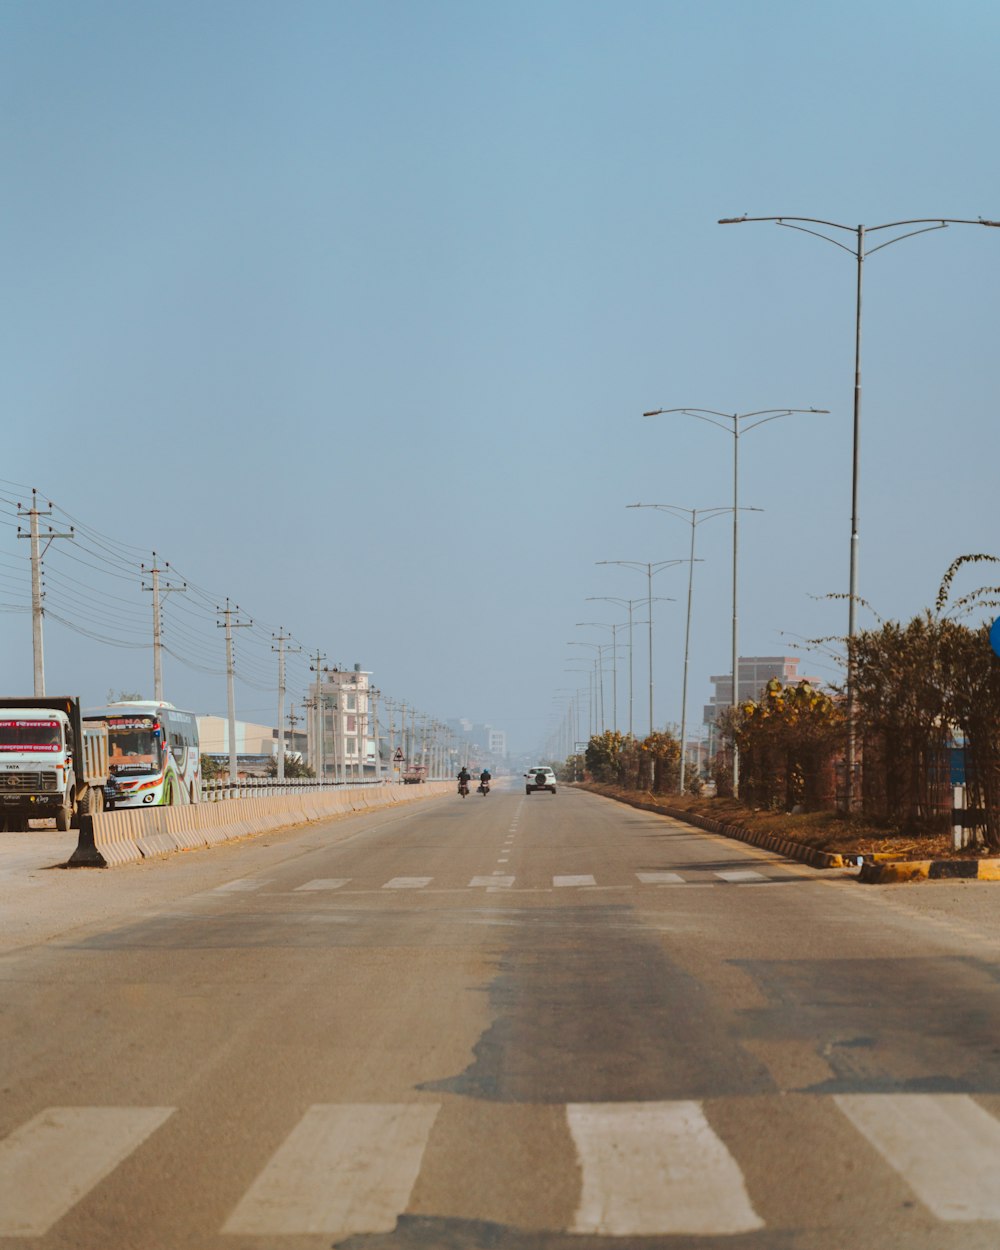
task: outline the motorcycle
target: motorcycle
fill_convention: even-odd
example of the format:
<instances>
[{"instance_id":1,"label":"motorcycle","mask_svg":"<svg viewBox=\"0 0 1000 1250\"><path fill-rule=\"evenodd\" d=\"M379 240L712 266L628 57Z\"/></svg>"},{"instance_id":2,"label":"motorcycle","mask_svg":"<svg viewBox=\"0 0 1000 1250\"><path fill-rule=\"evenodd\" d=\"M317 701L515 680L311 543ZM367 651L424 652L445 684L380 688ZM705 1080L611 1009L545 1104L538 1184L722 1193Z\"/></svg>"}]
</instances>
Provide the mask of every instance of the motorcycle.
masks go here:
<instances>
[{"instance_id":1,"label":"motorcycle","mask_svg":"<svg viewBox=\"0 0 1000 1250\"><path fill-rule=\"evenodd\" d=\"M461 781L458 787L458 794L464 798L469 794L469 787L467 782Z\"/></svg>"},{"instance_id":2,"label":"motorcycle","mask_svg":"<svg viewBox=\"0 0 1000 1250\"><path fill-rule=\"evenodd\" d=\"M488 781L481 781L478 787L478 792L484 796L489 793L490 785Z\"/></svg>"}]
</instances>

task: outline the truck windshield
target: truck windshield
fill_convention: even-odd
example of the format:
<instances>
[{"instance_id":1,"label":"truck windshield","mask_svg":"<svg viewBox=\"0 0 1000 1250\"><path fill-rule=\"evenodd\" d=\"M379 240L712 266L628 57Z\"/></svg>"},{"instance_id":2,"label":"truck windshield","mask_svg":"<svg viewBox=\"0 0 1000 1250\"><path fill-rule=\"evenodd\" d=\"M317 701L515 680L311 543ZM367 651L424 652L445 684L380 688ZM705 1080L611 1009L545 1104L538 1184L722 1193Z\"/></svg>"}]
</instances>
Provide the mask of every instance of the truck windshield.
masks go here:
<instances>
[{"instance_id":1,"label":"truck windshield","mask_svg":"<svg viewBox=\"0 0 1000 1250\"><path fill-rule=\"evenodd\" d=\"M61 748L61 734L59 721L50 720L0 720L0 751L17 752L31 751L46 752L58 752Z\"/></svg>"}]
</instances>

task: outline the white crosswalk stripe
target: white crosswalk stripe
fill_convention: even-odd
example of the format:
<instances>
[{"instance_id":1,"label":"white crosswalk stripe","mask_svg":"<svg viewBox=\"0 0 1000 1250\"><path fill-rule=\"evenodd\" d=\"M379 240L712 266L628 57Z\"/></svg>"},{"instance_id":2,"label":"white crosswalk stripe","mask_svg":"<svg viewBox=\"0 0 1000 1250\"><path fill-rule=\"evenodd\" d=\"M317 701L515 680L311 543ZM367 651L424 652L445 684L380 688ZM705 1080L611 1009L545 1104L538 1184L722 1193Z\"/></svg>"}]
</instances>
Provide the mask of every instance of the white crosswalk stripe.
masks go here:
<instances>
[{"instance_id":1,"label":"white crosswalk stripe","mask_svg":"<svg viewBox=\"0 0 1000 1250\"><path fill-rule=\"evenodd\" d=\"M698 871L686 876L680 872L663 870L634 872L633 876L640 886L709 888L720 883L739 885L761 885L774 884L773 880L752 869L730 869L711 872ZM599 884L594 874L577 873L554 875L546 889L625 889L636 887L623 881ZM489 874L477 874L466 882L444 883L451 889L470 888L514 887L517 877L506 872L508 857L503 856L497 861L502 867ZM371 890L422 890L433 884L436 878L428 876L397 876L378 885L354 882L352 889L344 893L354 894ZM332 893L352 884L353 878L321 878L308 881L293 888L292 894L309 894ZM255 891L270 883L259 881L235 881L215 889L212 893L237 893ZM522 888L527 888L527 884L522 877Z\"/></svg>"},{"instance_id":2,"label":"white crosswalk stripe","mask_svg":"<svg viewBox=\"0 0 1000 1250\"><path fill-rule=\"evenodd\" d=\"M252 1235L309 1234L342 1235L393 1231L399 1215L405 1211L439 1106L423 1104L390 1105L318 1105L311 1108L283 1144L224 1225L222 1232Z\"/></svg>"},{"instance_id":3,"label":"white crosswalk stripe","mask_svg":"<svg viewBox=\"0 0 1000 1250\"><path fill-rule=\"evenodd\" d=\"M727 1235L748 1232L764 1226L751 1205L740 1169L720 1138L715 1134L698 1102L680 1101L621 1104L572 1104L565 1110L582 1171L581 1197L570 1232L630 1237L677 1234Z\"/></svg>"},{"instance_id":4,"label":"white crosswalk stripe","mask_svg":"<svg viewBox=\"0 0 1000 1250\"><path fill-rule=\"evenodd\" d=\"M1000 1193L996 1181L1000 1166L1000 1123L965 1094L922 1095L903 1094L899 1095L834 1095L834 1102L938 1219L944 1221L1000 1221Z\"/></svg>"},{"instance_id":5,"label":"white crosswalk stripe","mask_svg":"<svg viewBox=\"0 0 1000 1250\"><path fill-rule=\"evenodd\" d=\"M575 1211L567 1226L550 1231L628 1239L649 1236L723 1237L764 1228L736 1156L712 1126L702 1101L679 1101L567 1104L564 1113L580 1176ZM220 1231L247 1236L322 1235L334 1237L391 1231L409 1206L441 1106L431 1103L312 1105L284 1139L272 1142L273 1155L236 1205ZM978 1221L1000 1224L1000 1193L994 1181L1000 1167L1000 1120L966 1095L866 1094L832 1096L838 1109L937 1220L947 1223ZM0 1237L43 1237L177 1111L171 1107L49 1107L0 1141ZM804 1115L829 1099L817 1095L801 1100ZM453 1196L441 1195L440 1217L451 1216ZM441 1157L427 1175L441 1174ZM449 1114L462 1115L461 1107L448 1106ZM467 1211L468 1194L458 1200ZM443 1133L438 1148L450 1139Z\"/></svg>"},{"instance_id":6,"label":"white crosswalk stripe","mask_svg":"<svg viewBox=\"0 0 1000 1250\"><path fill-rule=\"evenodd\" d=\"M53 1107L42 1112L0 1142L0 1237L41 1236L158 1128L175 1110L169 1107L90 1107Z\"/></svg>"}]
</instances>

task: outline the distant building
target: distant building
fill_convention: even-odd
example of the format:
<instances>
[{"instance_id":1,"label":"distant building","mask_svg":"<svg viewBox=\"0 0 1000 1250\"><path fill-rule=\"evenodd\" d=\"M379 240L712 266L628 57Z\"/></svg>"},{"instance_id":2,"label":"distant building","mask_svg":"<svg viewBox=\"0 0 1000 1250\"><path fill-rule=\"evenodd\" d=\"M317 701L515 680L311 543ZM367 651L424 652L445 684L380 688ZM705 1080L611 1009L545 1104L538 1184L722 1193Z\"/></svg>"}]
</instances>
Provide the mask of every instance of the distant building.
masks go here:
<instances>
[{"instance_id":1,"label":"distant building","mask_svg":"<svg viewBox=\"0 0 1000 1250\"><path fill-rule=\"evenodd\" d=\"M347 780L353 778L372 777L381 772L381 762L376 759L376 739L377 693L371 685L371 673L362 670L359 664L350 670L324 669L318 681L311 683L308 716L309 761L317 776L327 780Z\"/></svg>"},{"instance_id":2,"label":"distant building","mask_svg":"<svg viewBox=\"0 0 1000 1250\"><path fill-rule=\"evenodd\" d=\"M505 769L508 762L507 755L507 732L484 723L477 724L464 718L454 718L446 721L446 727L458 741L460 752L464 752L468 763L497 770Z\"/></svg>"},{"instance_id":3,"label":"distant building","mask_svg":"<svg viewBox=\"0 0 1000 1250\"><path fill-rule=\"evenodd\" d=\"M800 657L776 657L740 657L738 663L738 701L758 700L762 691L770 680L777 679L784 685L795 685L804 680L817 687L823 686L822 679L799 674ZM720 710L732 705L732 672L709 678L715 689L710 703L704 707L704 722L710 726L714 726Z\"/></svg>"}]
</instances>

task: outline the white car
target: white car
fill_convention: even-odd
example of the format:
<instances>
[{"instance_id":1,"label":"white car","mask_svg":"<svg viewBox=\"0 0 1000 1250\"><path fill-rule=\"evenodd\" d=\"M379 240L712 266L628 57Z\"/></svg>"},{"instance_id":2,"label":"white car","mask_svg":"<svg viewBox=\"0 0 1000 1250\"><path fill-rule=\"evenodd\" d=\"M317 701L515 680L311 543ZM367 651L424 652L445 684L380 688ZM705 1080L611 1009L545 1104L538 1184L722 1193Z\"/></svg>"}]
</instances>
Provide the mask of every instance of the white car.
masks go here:
<instances>
[{"instance_id":1,"label":"white car","mask_svg":"<svg viewBox=\"0 0 1000 1250\"><path fill-rule=\"evenodd\" d=\"M525 791L529 795L538 790L544 790L556 795L556 776L552 769L546 766L534 766L525 774L526 782Z\"/></svg>"}]
</instances>

